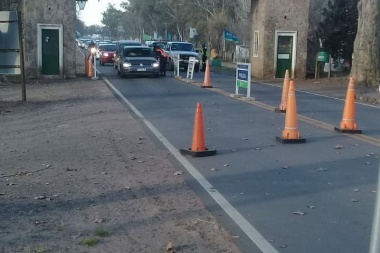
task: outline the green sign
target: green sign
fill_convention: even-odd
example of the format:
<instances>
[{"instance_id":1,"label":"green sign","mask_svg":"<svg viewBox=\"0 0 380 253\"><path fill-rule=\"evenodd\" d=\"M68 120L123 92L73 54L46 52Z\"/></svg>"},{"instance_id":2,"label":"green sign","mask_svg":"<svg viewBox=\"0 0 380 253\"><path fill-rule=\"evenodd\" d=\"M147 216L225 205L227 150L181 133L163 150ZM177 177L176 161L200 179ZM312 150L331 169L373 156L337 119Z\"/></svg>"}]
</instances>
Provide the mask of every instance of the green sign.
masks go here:
<instances>
[{"instance_id":1,"label":"green sign","mask_svg":"<svg viewBox=\"0 0 380 253\"><path fill-rule=\"evenodd\" d=\"M246 81L240 80L236 80L236 86L240 88L248 88L248 82Z\"/></svg>"},{"instance_id":2,"label":"green sign","mask_svg":"<svg viewBox=\"0 0 380 253\"><path fill-rule=\"evenodd\" d=\"M325 63L329 62L329 53L327 52L318 52L317 56L317 60L320 62L325 62Z\"/></svg>"}]
</instances>

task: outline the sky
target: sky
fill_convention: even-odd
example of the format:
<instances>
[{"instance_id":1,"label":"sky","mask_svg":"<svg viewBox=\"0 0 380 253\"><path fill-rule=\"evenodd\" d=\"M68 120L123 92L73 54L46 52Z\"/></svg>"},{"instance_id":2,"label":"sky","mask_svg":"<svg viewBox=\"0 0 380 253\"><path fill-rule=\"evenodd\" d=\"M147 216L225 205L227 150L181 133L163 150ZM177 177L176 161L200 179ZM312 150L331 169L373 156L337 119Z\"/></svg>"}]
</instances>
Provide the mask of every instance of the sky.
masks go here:
<instances>
[{"instance_id":1,"label":"sky","mask_svg":"<svg viewBox=\"0 0 380 253\"><path fill-rule=\"evenodd\" d=\"M84 10L80 12L80 19L84 22L86 26L97 25L99 25L104 26L101 22L102 18L102 14L100 14L106 10L109 3L114 4L117 9L121 9L119 5L123 2L126 2L126 0L87 0L87 2Z\"/></svg>"}]
</instances>

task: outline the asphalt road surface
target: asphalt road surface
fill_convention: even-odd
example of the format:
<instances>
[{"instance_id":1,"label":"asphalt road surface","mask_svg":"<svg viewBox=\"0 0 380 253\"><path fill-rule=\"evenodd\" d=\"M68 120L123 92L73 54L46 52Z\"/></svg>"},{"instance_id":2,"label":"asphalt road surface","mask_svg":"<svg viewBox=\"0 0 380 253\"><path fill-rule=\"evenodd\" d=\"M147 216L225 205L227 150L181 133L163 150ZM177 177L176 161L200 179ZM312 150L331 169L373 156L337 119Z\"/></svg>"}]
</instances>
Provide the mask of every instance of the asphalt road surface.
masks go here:
<instances>
[{"instance_id":1,"label":"asphalt road surface","mask_svg":"<svg viewBox=\"0 0 380 253\"><path fill-rule=\"evenodd\" d=\"M193 84L184 82L170 76L158 78L120 78L112 65L98 67L100 75L121 99L131 107L135 114L172 153L190 174L187 179L221 223L234 235L243 252L272 253L281 252L304 253L335 253L340 252L349 253L368 252L376 192L379 163L380 130L379 123L380 108L358 104L356 108L359 128L363 130L363 137L353 137L335 132L314 122L324 122L331 125L338 125L341 119L344 101L338 99L301 92L296 93L298 113L309 120L299 120L299 131L306 140L306 144L283 144L276 142L275 137L280 136L284 126L284 115L276 113L262 106L233 98L209 89L203 89ZM194 115L197 102L202 103L206 142L206 146L217 150L217 156L199 158L183 157L175 151L181 148L188 148L191 144ZM277 87L253 82L251 95L258 101L273 107L278 106L282 91ZM211 73L211 78L213 87L228 93L234 93L234 77ZM194 73L194 80L201 82L203 78L203 73Z\"/></svg>"}]
</instances>

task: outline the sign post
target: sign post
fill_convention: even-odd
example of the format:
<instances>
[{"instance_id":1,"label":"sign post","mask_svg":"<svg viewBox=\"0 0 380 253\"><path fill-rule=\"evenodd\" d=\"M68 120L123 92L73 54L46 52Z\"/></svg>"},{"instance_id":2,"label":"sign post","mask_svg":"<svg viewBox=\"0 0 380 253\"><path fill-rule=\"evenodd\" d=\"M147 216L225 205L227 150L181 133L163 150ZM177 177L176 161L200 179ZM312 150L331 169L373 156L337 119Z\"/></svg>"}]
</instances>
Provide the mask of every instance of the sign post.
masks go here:
<instances>
[{"instance_id":1,"label":"sign post","mask_svg":"<svg viewBox=\"0 0 380 253\"><path fill-rule=\"evenodd\" d=\"M243 88L247 89L247 98L249 99L253 99L250 94L251 90L251 64L249 63L242 63L238 62L237 64L236 62L236 77L235 90L235 94L233 94L233 97L242 97L239 93L239 88Z\"/></svg>"},{"instance_id":2,"label":"sign post","mask_svg":"<svg viewBox=\"0 0 380 253\"><path fill-rule=\"evenodd\" d=\"M180 69L179 67L180 55L178 54L173 54L174 68L174 70L173 75L178 77L180 76L179 69Z\"/></svg>"},{"instance_id":3,"label":"sign post","mask_svg":"<svg viewBox=\"0 0 380 253\"><path fill-rule=\"evenodd\" d=\"M189 57L189 60L187 72L187 79L193 79L193 75L195 64L195 57Z\"/></svg>"}]
</instances>

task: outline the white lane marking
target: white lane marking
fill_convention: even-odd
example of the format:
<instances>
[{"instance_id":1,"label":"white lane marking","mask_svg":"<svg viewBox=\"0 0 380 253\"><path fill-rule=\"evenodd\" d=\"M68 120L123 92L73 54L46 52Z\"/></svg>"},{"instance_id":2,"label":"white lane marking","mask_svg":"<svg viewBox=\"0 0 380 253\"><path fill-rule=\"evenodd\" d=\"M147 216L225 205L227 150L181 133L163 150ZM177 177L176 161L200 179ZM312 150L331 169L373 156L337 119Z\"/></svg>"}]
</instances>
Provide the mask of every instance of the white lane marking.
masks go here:
<instances>
[{"instance_id":1,"label":"white lane marking","mask_svg":"<svg viewBox=\"0 0 380 253\"><path fill-rule=\"evenodd\" d=\"M308 94L331 99L343 101L345 101L345 99L338 98L329 96L316 93L300 90L296 90L297 92L302 93ZM357 104L358 104L369 107L380 109L380 106L372 105L359 102L354 102ZM254 81L256 83L262 84L274 87L281 88L283 87L274 84L262 82Z\"/></svg>"},{"instance_id":2,"label":"white lane marking","mask_svg":"<svg viewBox=\"0 0 380 253\"><path fill-rule=\"evenodd\" d=\"M77 45L77 49L83 56L84 57L85 57L85 53L84 55L83 53ZM101 73L97 68L96 72L97 70L97 73L101 74Z\"/></svg>"},{"instance_id":3,"label":"white lane marking","mask_svg":"<svg viewBox=\"0 0 380 253\"><path fill-rule=\"evenodd\" d=\"M262 253L279 253L241 214L231 205L217 189L214 189L210 182L186 159L182 156L178 150L155 128L118 90L105 78L103 78L107 83L112 90L123 100L144 123L150 130L163 144L173 155L187 170L209 194L230 217L245 233L259 249L260 249Z\"/></svg>"}]
</instances>

